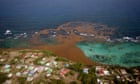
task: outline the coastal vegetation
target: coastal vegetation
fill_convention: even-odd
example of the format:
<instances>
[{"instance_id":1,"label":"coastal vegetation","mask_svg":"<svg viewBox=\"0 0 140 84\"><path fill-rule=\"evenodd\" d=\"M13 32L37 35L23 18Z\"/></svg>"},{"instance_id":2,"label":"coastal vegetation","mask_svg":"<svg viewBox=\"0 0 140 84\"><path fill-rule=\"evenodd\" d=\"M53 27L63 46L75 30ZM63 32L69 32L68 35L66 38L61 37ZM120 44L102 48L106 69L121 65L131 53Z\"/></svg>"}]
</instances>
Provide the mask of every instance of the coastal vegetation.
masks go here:
<instances>
[{"instance_id":1,"label":"coastal vegetation","mask_svg":"<svg viewBox=\"0 0 140 84\"><path fill-rule=\"evenodd\" d=\"M9 79L7 76L7 73L0 73L0 83L2 83Z\"/></svg>"},{"instance_id":2,"label":"coastal vegetation","mask_svg":"<svg viewBox=\"0 0 140 84\"><path fill-rule=\"evenodd\" d=\"M20 50L12 51L14 50L7 51L1 50L0 59L0 64L1 62L0 69L0 82L3 83L8 83L27 84L31 84L29 83L37 84L41 83L42 84L67 84L65 83L72 84L97 84L100 82L106 82L110 83L110 81L114 82L115 83L121 83L130 84L128 83L134 84L136 83L135 78L139 77L140 73L139 72L139 67L127 68L118 66L106 65L99 66L91 65L86 65L80 62L74 62L62 57L57 56L53 53L49 51L35 50L31 50L27 49L29 50ZM115 77L121 76L120 79L119 79ZM8 60L7 58L8 55Z\"/></svg>"},{"instance_id":3,"label":"coastal vegetation","mask_svg":"<svg viewBox=\"0 0 140 84\"><path fill-rule=\"evenodd\" d=\"M28 36L27 33L19 34L20 38L14 38L16 37L6 39L1 41L0 46L3 46L0 52L0 72L2 77L0 77L0 82L6 83L29 84L67 84L96 84L109 83L107 84L114 83L128 83L135 84L140 75L140 71L138 67L133 67L133 65L139 66L139 43L136 43L137 40L131 38L125 37L124 42L118 41L113 42L113 40L108 39L115 31L104 25L99 25L102 27L98 29L99 24L86 23L82 22L70 22L65 24L61 25L56 29L46 29L39 32L35 32ZM129 64L129 67L125 66ZM39 50L32 50L37 49ZM67 59L70 58L71 60ZM93 61L89 60L92 59ZM20 50L17 49L20 48ZM136 41L134 42L131 41Z\"/></svg>"}]
</instances>

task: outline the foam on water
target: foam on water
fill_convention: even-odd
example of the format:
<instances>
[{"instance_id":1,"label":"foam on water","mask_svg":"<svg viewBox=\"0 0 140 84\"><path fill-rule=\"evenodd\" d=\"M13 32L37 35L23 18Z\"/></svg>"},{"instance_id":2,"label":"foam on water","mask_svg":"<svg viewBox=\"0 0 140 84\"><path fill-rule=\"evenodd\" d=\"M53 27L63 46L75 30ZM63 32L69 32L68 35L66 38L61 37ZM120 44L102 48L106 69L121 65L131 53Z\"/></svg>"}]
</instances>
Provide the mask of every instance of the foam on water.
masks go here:
<instances>
[{"instance_id":1,"label":"foam on water","mask_svg":"<svg viewBox=\"0 0 140 84\"><path fill-rule=\"evenodd\" d=\"M106 64L114 65L118 65L127 67L140 66L140 44L136 43L129 42L125 43L127 42L123 43L101 43L97 42L99 43L95 42L81 42L76 45L83 51L85 55L94 61L99 62Z\"/></svg>"}]
</instances>

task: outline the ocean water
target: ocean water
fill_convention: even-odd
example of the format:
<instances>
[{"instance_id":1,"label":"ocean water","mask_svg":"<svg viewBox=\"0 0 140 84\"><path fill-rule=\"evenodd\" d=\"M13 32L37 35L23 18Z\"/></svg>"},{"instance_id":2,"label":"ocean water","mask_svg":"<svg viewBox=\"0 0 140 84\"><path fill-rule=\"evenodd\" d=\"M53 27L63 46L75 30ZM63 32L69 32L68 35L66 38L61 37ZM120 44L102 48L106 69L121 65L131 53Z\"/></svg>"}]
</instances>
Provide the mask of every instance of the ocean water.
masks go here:
<instances>
[{"instance_id":1,"label":"ocean water","mask_svg":"<svg viewBox=\"0 0 140 84\"><path fill-rule=\"evenodd\" d=\"M28 41L30 40L26 38L22 38L20 39L8 39L4 41L0 42L0 48L27 48L31 46L33 44Z\"/></svg>"},{"instance_id":2,"label":"ocean water","mask_svg":"<svg viewBox=\"0 0 140 84\"><path fill-rule=\"evenodd\" d=\"M132 17L124 16L98 16L86 15L88 16L82 15L64 15L58 15L54 16L47 16L31 17L25 17L27 16L19 17L0 17L0 37L2 37L3 33L8 29L9 29L14 33L29 32L33 32L38 31L42 29L51 28L57 28L58 26L68 22L83 21L87 22L98 23L106 25L111 27L114 28L118 29L118 31L116 35L116 37L119 36L121 36L120 37L125 35L126 36L133 36L131 37L139 36L140 32L140 17L138 16L130 16Z\"/></svg>"},{"instance_id":3,"label":"ocean water","mask_svg":"<svg viewBox=\"0 0 140 84\"><path fill-rule=\"evenodd\" d=\"M127 42L119 43L114 43L104 42L106 43L100 42L81 42L76 45L83 51L86 56L94 61L99 62L104 64L117 65L128 67L140 66L140 44L138 43Z\"/></svg>"},{"instance_id":4,"label":"ocean water","mask_svg":"<svg viewBox=\"0 0 140 84\"><path fill-rule=\"evenodd\" d=\"M58 26L68 22L83 21L87 22L98 23L106 25L110 27L118 29L114 37L113 38L126 36L137 37L135 36L140 36L140 17L136 16L138 17L132 16L134 17L118 16L79 16L81 15L75 16L69 16L61 15L59 16L39 17L0 17L0 39L4 39L10 36L15 36L13 35L22 33L26 32L28 34L32 34L37 31L44 29L51 28L57 28ZM140 66L140 44L128 42L129 43L95 43L97 42L92 43L88 42L88 43L81 42L76 45L83 51L85 55L95 61L107 64L124 66L128 67L135 66ZM14 39L12 38L5 41L0 41L0 48L6 48L23 47L27 48L31 46L31 43L29 43L29 39L28 38ZM8 36L5 36L4 33L7 29L11 30L13 34ZM43 39L43 43L48 42L54 42L54 40Z\"/></svg>"}]
</instances>

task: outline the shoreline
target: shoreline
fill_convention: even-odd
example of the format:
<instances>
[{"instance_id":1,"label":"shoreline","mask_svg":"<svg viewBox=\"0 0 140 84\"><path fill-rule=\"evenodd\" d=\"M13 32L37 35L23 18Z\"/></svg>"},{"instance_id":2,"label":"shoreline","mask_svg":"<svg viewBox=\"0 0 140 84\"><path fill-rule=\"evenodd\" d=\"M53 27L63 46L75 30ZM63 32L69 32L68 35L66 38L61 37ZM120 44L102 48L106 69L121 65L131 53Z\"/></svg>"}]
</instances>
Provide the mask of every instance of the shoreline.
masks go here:
<instances>
[{"instance_id":1,"label":"shoreline","mask_svg":"<svg viewBox=\"0 0 140 84\"><path fill-rule=\"evenodd\" d=\"M24 50L28 49L31 50L29 49L34 50L45 50L50 51L54 53L59 57L63 57L72 61L77 62L84 63L82 64L89 65L105 65L100 63L99 63L92 60L85 56L83 52L79 49L77 47L73 48L72 47L69 51L65 51L66 52L65 53L61 53L64 52L64 50L67 50L65 49L57 49L55 48L60 48L60 46L55 47L53 46L52 48L52 46L48 48L45 46L46 47L42 46L37 46L39 47L25 48L16 48L4 49L0 49L1 50L11 51L16 50L14 51L19 50ZM65 46L61 47L63 48ZM75 53L75 55L72 54Z\"/></svg>"},{"instance_id":2,"label":"shoreline","mask_svg":"<svg viewBox=\"0 0 140 84\"><path fill-rule=\"evenodd\" d=\"M26 48L16 48L4 49L7 50L13 50L32 49L47 50L53 52L58 56L66 58L76 62L81 62L87 65L107 65L105 64L99 63L94 61L87 57L81 49L77 47L77 43L82 41L86 41L103 42L111 42L110 36L114 34L115 30L108 27L109 26L104 25L100 25L100 28L96 28L96 26L98 27L99 25L90 23L78 22L80 23L73 22L69 22L65 24L63 24L59 26L55 29L45 29L38 32L35 32L29 39L29 43L32 45ZM46 42L43 42L41 41L46 39L47 38L51 40L52 38L57 39L57 44L50 44ZM126 40L127 40L131 39L127 37Z\"/></svg>"}]
</instances>

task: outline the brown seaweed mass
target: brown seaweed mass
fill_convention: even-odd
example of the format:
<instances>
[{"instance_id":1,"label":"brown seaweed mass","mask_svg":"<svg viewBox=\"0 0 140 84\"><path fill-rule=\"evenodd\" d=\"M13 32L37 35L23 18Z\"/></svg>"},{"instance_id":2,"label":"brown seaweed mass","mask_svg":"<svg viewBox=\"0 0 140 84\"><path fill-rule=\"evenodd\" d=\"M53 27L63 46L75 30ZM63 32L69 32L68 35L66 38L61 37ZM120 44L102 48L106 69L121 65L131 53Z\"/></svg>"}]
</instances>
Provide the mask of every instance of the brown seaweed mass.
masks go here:
<instances>
[{"instance_id":1,"label":"brown seaweed mass","mask_svg":"<svg viewBox=\"0 0 140 84\"><path fill-rule=\"evenodd\" d=\"M86 22L69 22L65 24L63 24L59 26L55 29L48 29L42 30L39 32L33 35L31 39L30 38L30 43L32 43L33 47L32 45L31 49L35 49L48 50L54 52L56 55L64 57L77 62L81 62L87 64L96 64L96 63L92 61L84 55L84 53L76 46L77 42L90 40L92 41L94 40L99 41L103 41L112 35L114 31L114 28L109 28L108 26L99 24L95 24ZM58 44L50 45L47 43L43 43L41 40L41 38L46 39L44 38L54 39L54 37L57 41L57 43Z\"/></svg>"}]
</instances>

